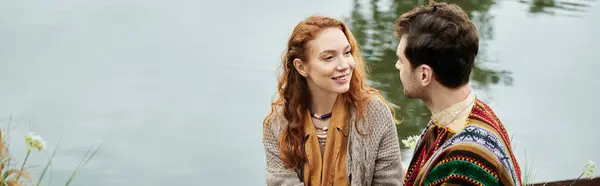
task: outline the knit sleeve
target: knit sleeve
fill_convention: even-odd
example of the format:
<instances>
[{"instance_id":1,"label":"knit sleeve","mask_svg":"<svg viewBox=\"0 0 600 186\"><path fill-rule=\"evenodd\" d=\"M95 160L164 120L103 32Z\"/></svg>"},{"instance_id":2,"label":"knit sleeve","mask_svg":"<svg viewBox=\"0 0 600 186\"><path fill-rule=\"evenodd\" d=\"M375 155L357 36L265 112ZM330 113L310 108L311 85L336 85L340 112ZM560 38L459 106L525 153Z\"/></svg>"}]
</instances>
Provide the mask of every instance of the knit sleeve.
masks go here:
<instances>
[{"instance_id":1,"label":"knit sleeve","mask_svg":"<svg viewBox=\"0 0 600 186\"><path fill-rule=\"evenodd\" d=\"M367 121L370 123L375 125L376 134L380 135L379 138L379 145L376 155L373 179L372 184L375 185L402 185L402 182L404 174L404 169L402 168L400 148L397 134L396 127L393 121L393 117L390 108L381 99L375 98L371 102L367 108Z\"/></svg>"},{"instance_id":2,"label":"knit sleeve","mask_svg":"<svg viewBox=\"0 0 600 186\"><path fill-rule=\"evenodd\" d=\"M275 132L279 132L278 128L273 125L277 124L270 121L266 121L268 122L263 125L263 137L262 141L264 146L266 158L266 182L268 186L304 186L297 174L294 170L286 168L282 160L281 156L279 152L279 143Z\"/></svg>"}]
</instances>

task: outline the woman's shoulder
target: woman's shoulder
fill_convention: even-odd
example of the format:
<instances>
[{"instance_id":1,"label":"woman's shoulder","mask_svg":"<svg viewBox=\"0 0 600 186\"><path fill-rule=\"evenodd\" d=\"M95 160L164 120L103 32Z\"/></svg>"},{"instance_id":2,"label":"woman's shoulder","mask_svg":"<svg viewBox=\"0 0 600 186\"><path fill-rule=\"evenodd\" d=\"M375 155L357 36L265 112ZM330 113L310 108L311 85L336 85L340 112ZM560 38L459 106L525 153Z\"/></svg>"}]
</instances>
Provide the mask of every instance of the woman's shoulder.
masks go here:
<instances>
[{"instance_id":1,"label":"woman's shoulder","mask_svg":"<svg viewBox=\"0 0 600 186\"><path fill-rule=\"evenodd\" d=\"M381 133L385 131L394 126L394 122L393 113L390 107L386 101L381 95L374 93L370 93L366 99L368 99L364 108L364 118L361 119L358 124L358 127L364 129L360 131L372 131L376 133Z\"/></svg>"},{"instance_id":2,"label":"woman's shoulder","mask_svg":"<svg viewBox=\"0 0 600 186\"><path fill-rule=\"evenodd\" d=\"M389 108L385 99L380 94L376 93L368 93L367 98L368 99L367 104L368 107L372 107L372 109L385 109L389 110Z\"/></svg>"},{"instance_id":3,"label":"woman's shoulder","mask_svg":"<svg viewBox=\"0 0 600 186\"><path fill-rule=\"evenodd\" d=\"M367 100L365 109L366 113L366 117L372 118L385 117L390 117L392 113L392 111L389 105L385 99L379 94L377 93L369 93L367 96Z\"/></svg>"},{"instance_id":4,"label":"woman's shoulder","mask_svg":"<svg viewBox=\"0 0 600 186\"><path fill-rule=\"evenodd\" d=\"M281 106L276 105L274 106L273 106L269 114L266 115L263 122L263 130L279 131L287 125L287 123L288 123L283 114L283 107Z\"/></svg>"}]
</instances>

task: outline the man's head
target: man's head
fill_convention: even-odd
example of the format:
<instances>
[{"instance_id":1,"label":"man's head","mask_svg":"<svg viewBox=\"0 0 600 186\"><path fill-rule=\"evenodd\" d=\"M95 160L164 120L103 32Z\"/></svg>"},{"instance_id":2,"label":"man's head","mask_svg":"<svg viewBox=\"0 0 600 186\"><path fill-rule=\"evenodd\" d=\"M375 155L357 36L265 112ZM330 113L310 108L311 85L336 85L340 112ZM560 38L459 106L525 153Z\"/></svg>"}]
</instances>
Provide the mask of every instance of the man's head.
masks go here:
<instances>
[{"instance_id":1,"label":"man's head","mask_svg":"<svg viewBox=\"0 0 600 186\"><path fill-rule=\"evenodd\" d=\"M416 98L424 98L433 90L438 88L457 89L462 87L468 84L470 76L478 50L478 44L479 40L476 28L467 15L461 8L453 4L439 3L432 2L427 6L417 7L410 11L401 15L396 22L396 33L400 40L397 50L398 60L395 66L400 72L400 78L404 87L404 92L407 97Z\"/></svg>"}]
</instances>

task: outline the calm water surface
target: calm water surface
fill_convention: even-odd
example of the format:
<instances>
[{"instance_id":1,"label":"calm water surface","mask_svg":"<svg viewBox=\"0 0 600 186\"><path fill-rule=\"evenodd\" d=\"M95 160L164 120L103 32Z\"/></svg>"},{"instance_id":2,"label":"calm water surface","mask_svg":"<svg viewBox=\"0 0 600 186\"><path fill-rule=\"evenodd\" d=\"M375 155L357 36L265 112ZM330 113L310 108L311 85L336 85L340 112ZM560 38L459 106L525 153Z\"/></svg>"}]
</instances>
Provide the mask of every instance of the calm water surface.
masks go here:
<instances>
[{"instance_id":1,"label":"calm water surface","mask_svg":"<svg viewBox=\"0 0 600 186\"><path fill-rule=\"evenodd\" d=\"M73 185L264 185L264 154L261 142L262 122L276 87L276 71L289 34L297 22L314 13L336 17L347 21L360 42L372 73L372 84L383 92L389 101L395 105L398 118L405 121L397 127L400 138L419 134L431 116L421 102L403 97L397 71L393 68L396 41L393 37L393 19L422 1L319 1L287 2L266 0L197 2L188 0L164 1L111 0L105 1L18 1L0 0L0 123L4 129L10 128L9 142L12 155L22 161L26 149L21 140L24 133L32 131L43 136L48 142L49 151L56 149L56 143L61 140L48 183L61 186L91 145L102 143L102 148L96 158L85 167L75 181ZM452 1L462 6L480 29L481 51L472 80L479 96L493 107L514 137L515 150L521 164L531 165L537 172L536 180L543 181L577 177L587 160L600 161L600 136L596 135L600 87L594 76L600 66L600 40L591 33L599 33L600 6L593 0L571 1ZM34 153L30 160L34 174L47 162L47 155ZM403 150L406 163L412 155L407 150Z\"/></svg>"}]
</instances>

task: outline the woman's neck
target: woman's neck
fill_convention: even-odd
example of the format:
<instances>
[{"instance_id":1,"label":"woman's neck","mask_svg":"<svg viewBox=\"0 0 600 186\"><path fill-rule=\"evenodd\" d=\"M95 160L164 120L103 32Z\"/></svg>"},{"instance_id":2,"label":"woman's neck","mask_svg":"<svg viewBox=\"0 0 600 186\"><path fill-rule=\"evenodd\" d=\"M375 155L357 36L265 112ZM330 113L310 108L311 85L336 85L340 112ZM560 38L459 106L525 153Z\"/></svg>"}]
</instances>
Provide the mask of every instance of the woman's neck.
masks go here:
<instances>
[{"instance_id":1,"label":"woman's neck","mask_svg":"<svg viewBox=\"0 0 600 186\"><path fill-rule=\"evenodd\" d=\"M332 112L333 107L337 98L338 94L326 92L322 91L317 88L314 88L318 90L311 89L311 98L312 98L310 106L310 111L314 113L319 115L323 115Z\"/></svg>"}]
</instances>

